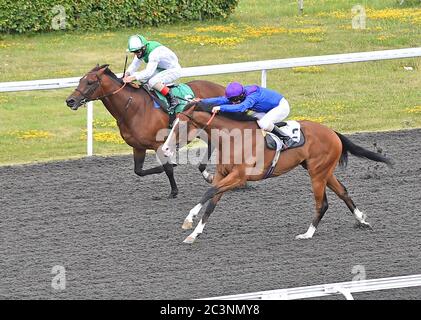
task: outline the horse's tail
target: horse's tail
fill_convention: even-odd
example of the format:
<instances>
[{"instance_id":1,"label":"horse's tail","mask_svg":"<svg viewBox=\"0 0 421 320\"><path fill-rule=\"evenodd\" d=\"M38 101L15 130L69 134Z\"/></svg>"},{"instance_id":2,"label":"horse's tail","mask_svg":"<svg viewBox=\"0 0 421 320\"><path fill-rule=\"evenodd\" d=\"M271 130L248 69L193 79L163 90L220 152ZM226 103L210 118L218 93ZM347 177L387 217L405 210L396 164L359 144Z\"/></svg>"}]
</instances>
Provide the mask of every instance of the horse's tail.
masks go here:
<instances>
[{"instance_id":1,"label":"horse's tail","mask_svg":"<svg viewBox=\"0 0 421 320\"><path fill-rule=\"evenodd\" d=\"M375 153L355 144L349 139L341 134L335 131L342 143L343 148L342 149L342 154L339 161L339 166L346 167L348 160L348 151L355 156L368 159L373 161L386 163L389 167L393 167L393 162L389 159L379 153Z\"/></svg>"}]
</instances>

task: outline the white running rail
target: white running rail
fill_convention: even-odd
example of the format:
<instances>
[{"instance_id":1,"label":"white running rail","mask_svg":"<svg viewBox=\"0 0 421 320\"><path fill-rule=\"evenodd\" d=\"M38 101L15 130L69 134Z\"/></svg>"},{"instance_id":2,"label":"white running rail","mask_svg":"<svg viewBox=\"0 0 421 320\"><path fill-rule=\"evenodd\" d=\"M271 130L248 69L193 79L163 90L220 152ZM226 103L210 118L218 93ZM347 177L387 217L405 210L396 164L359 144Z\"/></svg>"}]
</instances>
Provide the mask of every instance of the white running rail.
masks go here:
<instances>
[{"instance_id":1,"label":"white running rail","mask_svg":"<svg viewBox=\"0 0 421 320\"><path fill-rule=\"evenodd\" d=\"M266 70L320 65L341 64L348 63L407 58L417 57L421 57L421 47L412 48L389 50L365 52L352 53L305 57L258 61L238 63L191 67L183 68L182 73L182 77L191 77L243 72L262 71L266 75ZM39 90L58 89L72 87L77 87L80 77L67 78L29 81L7 82L0 82L0 92Z\"/></svg>"},{"instance_id":2,"label":"white running rail","mask_svg":"<svg viewBox=\"0 0 421 320\"><path fill-rule=\"evenodd\" d=\"M267 80L267 70L320 65L340 64L383 60L407 58L421 57L421 47L376 51L316 56L271 60L226 64L203 66L182 68L182 77L191 77L244 72L261 71L261 85L266 88ZM80 77L67 78L29 81L7 82L0 82L0 92L8 92L59 89L64 88L77 87ZM91 156L93 152L93 103L87 103L87 155ZM117 75L121 77L122 73Z\"/></svg>"},{"instance_id":3,"label":"white running rail","mask_svg":"<svg viewBox=\"0 0 421 320\"><path fill-rule=\"evenodd\" d=\"M251 293L223 296L200 299L198 300L287 300L311 298L327 296L335 294L343 294L347 300L354 300L352 294L352 293L356 293L373 291L421 286L421 274L415 275L384 278L367 280L353 281L327 284L311 286L265 291ZM421 298L421 288L420 291L420 296L417 298Z\"/></svg>"}]
</instances>

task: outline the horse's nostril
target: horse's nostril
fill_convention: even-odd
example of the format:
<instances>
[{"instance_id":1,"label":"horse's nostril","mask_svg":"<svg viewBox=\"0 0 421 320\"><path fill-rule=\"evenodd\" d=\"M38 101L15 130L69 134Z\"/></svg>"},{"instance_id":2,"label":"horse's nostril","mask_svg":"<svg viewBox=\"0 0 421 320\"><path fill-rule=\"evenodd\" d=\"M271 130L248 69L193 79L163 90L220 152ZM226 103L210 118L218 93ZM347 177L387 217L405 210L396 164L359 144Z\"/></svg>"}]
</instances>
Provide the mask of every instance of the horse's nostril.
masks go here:
<instances>
[{"instance_id":1,"label":"horse's nostril","mask_svg":"<svg viewBox=\"0 0 421 320\"><path fill-rule=\"evenodd\" d=\"M66 102L66 104L70 107L74 106L75 102L75 101L72 97L71 99L67 99Z\"/></svg>"}]
</instances>

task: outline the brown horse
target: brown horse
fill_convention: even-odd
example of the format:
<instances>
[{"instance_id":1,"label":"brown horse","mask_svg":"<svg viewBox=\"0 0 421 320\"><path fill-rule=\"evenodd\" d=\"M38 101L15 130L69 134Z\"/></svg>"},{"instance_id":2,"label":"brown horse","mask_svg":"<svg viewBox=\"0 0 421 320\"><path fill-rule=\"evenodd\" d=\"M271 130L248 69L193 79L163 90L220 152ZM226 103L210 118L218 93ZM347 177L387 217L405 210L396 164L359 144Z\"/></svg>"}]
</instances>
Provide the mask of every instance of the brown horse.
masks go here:
<instances>
[{"instance_id":1,"label":"brown horse","mask_svg":"<svg viewBox=\"0 0 421 320\"><path fill-rule=\"evenodd\" d=\"M116 120L122 137L129 146L133 147L134 163L134 170L137 175L143 176L165 172L169 179L171 187L170 197L175 198L179 192L174 178L173 165L168 159L159 158L161 165L147 170L143 169L146 151L150 149L156 151L162 143L158 140L160 130L168 129L169 115L159 108L155 108L152 97L143 87L137 88L131 85L125 85L106 65L94 68L80 79L78 87L66 100L67 105L73 110L77 110L82 105L89 101L101 100L109 112ZM198 80L187 83L193 91L196 97L202 98L219 96L224 93L224 87L211 82ZM211 182L212 177L206 170L206 162L202 161L199 168L207 181Z\"/></svg>"},{"instance_id":2,"label":"brown horse","mask_svg":"<svg viewBox=\"0 0 421 320\"><path fill-rule=\"evenodd\" d=\"M265 178L276 152L266 147L262 132L255 121L236 121L220 115L215 116L213 120L208 108L199 104L188 104L184 111L178 115L180 120L187 121L187 125L205 130L218 150L218 161L212 187L206 191L199 203L190 212L183 223L183 230L192 228L193 220L207 201L210 201L202 218L195 229L183 242L192 244L200 233L201 234L210 215L214 210L223 193L243 185L248 181L257 181ZM348 152L356 156L392 165L391 161L385 157L356 145L347 138L325 126L311 121L300 121L301 129L305 137L305 144L300 147L288 149L283 152L270 177L282 175L301 164L308 172L310 176L316 205L315 215L307 232L296 237L298 239L307 239L312 237L320 221L328 208L326 193L326 186L335 192L339 198L343 200L354 215L361 226L372 228L366 220L366 216L356 206L345 188L334 175L334 171L338 163L346 167ZM184 122L179 122L173 129L165 146L173 145ZM164 152L169 155L172 151L167 148ZM251 151L245 152L247 145ZM250 131L255 134L246 134Z\"/></svg>"}]
</instances>

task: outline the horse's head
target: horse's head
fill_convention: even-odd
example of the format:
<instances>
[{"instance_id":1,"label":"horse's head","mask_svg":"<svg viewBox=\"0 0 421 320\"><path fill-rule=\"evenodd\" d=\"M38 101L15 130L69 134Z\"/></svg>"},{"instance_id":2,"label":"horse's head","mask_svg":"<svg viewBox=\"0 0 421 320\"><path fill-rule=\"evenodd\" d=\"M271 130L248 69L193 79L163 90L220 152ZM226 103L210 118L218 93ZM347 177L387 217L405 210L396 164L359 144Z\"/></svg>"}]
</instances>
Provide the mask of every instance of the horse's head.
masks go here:
<instances>
[{"instance_id":1,"label":"horse's head","mask_svg":"<svg viewBox=\"0 0 421 320\"><path fill-rule=\"evenodd\" d=\"M101 84L102 76L107 69L108 69L108 65L104 65L100 66L98 65L87 73L80 79L78 87L74 90L66 100L66 105L72 109L72 110L76 110L82 105L89 101L95 100L103 94L100 88Z\"/></svg>"}]
</instances>

